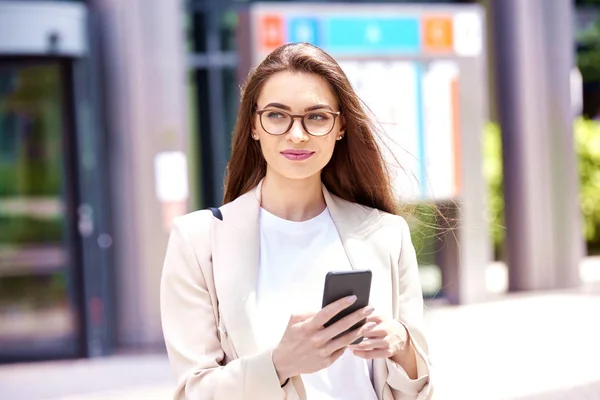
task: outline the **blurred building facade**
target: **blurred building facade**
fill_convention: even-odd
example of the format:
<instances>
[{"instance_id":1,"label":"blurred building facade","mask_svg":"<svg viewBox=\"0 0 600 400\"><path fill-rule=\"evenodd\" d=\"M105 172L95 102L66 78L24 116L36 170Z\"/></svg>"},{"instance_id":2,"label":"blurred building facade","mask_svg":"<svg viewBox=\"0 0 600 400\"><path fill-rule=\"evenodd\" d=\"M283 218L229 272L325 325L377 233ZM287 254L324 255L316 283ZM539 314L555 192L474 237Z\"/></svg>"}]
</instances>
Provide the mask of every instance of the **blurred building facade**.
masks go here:
<instances>
[{"instance_id":1,"label":"blurred building facade","mask_svg":"<svg viewBox=\"0 0 600 400\"><path fill-rule=\"evenodd\" d=\"M0 2L0 359L8 361L35 359L41 357L72 357L88 353L88 345L101 348L111 335L106 319L111 306L108 294L103 292L111 263L110 202L106 189L109 185L105 171L106 147L99 98L97 92L100 74L95 65L95 51L87 33L90 26L88 9L82 2Z\"/></svg>"},{"instance_id":2,"label":"blurred building facade","mask_svg":"<svg viewBox=\"0 0 600 400\"><path fill-rule=\"evenodd\" d=\"M219 0L166 1L160 0L0 1L0 362L69 357L91 357L113 353L122 349L159 349L163 347L158 305L158 286L170 218L186 211L220 204L224 171L239 98L239 68L241 50L237 44L238 15L251 1ZM415 3L440 3L434 0L411 1Z\"/></svg>"},{"instance_id":3,"label":"blurred building facade","mask_svg":"<svg viewBox=\"0 0 600 400\"><path fill-rule=\"evenodd\" d=\"M156 1L0 1L0 363L52 358L101 356L123 348L162 348L158 302L158 282L168 234L166 219L189 209L185 163L188 131L186 115L187 75L183 3ZM155 170L166 162L174 178L160 181L179 183L178 191L155 187Z\"/></svg>"}]
</instances>

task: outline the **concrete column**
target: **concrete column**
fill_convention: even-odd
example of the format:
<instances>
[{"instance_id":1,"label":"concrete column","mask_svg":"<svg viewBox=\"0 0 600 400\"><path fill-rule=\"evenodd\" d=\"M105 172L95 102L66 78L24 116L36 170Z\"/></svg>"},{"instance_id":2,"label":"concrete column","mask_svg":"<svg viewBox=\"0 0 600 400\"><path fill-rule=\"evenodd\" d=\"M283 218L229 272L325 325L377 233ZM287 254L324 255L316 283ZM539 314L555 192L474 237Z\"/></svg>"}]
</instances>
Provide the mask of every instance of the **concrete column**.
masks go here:
<instances>
[{"instance_id":1,"label":"concrete column","mask_svg":"<svg viewBox=\"0 0 600 400\"><path fill-rule=\"evenodd\" d=\"M103 68L105 72L106 117L110 134L110 154L111 184L115 223L115 286L117 317L117 343L122 346L162 346L159 308L159 282L168 235L167 224L169 217L187 211L187 171L180 155L188 156L187 100L187 72L183 2L170 0L92 0L89 7L100 22L103 47ZM170 179L160 178L161 173L170 173ZM168 153L165 159L156 157ZM161 168L156 169L158 159Z\"/></svg>"},{"instance_id":2,"label":"concrete column","mask_svg":"<svg viewBox=\"0 0 600 400\"><path fill-rule=\"evenodd\" d=\"M570 95L570 73L574 63L574 45L572 31L572 0L490 0L490 8L496 64L497 102L503 139L504 183L506 207L507 244L509 271L509 290L543 290L576 286L579 282L579 263L582 256L583 245L578 197L578 183L573 133L573 118Z\"/></svg>"}]
</instances>

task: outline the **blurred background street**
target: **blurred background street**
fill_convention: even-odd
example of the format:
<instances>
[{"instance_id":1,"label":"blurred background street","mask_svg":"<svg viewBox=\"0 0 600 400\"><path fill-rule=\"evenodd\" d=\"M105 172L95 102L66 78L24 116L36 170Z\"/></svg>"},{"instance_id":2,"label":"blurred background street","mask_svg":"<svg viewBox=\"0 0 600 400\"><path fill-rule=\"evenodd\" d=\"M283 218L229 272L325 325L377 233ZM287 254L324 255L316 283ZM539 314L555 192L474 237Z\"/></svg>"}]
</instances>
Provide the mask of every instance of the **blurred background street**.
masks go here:
<instances>
[{"instance_id":1,"label":"blurred background street","mask_svg":"<svg viewBox=\"0 0 600 400\"><path fill-rule=\"evenodd\" d=\"M160 321L158 287L172 218L191 211L221 205L224 177L241 89L247 73L275 48L287 42L311 42L337 59L380 127L399 204L404 204L419 262L432 356L436 370L436 399L600 399L600 0L340 0L336 1L168 0L0 0L0 400L168 399L174 384L165 352Z\"/></svg>"}]
</instances>

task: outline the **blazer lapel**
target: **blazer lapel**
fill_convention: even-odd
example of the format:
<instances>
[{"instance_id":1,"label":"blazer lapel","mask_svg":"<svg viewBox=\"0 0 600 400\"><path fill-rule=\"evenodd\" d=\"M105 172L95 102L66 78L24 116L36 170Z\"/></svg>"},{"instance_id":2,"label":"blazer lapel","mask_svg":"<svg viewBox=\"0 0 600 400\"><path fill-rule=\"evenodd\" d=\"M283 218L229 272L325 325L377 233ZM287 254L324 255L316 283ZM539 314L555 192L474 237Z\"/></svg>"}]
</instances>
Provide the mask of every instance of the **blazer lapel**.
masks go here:
<instances>
[{"instance_id":1,"label":"blazer lapel","mask_svg":"<svg viewBox=\"0 0 600 400\"><path fill-rule=\"evenodd\" d=\"M324 196L331 216L337 229L348 258L353 269L370 269L373 275L372 286L378 289L371 291L370 303L380 314L392 316L391 277L391 263L389 249L386 243L394 239L386 236L385 223L381 213L376 209L372 209L349 202L331 194L323 187Z\"/></svg>"},{"instance_id":2,"label":"blazer lapel","mask_svg":"<svg viewBox=\"0 0 600 400\"><path fill-rule=\"evenodd\" d=\"M395 230L386 230L386 221L391 220L383 217L382 213L375 209L370 209L344 200L331 194L323 185L323 191L329 212L335 224L353 269L369 269L373 274L372 287L378 290L371 290L369 303L378 314L390 318L394 316L394 303L395 297L392 292L392 264L398 262L390 253L394 240L402 240L398 237L394 237ZM384 393L388 373L385 359L375 359L373 363L373 371L375 390L379 399L388 398Z\"/></svg>"},{"instance_id":3,"label":"blazer lapel","mask_svg":"<svg viewBox=\"0 0 600 400\"><path fill-rule=\"evenodd\" d=\"M399 261L391 258L388 243L392 240L401 240L390 235L390 231L386 230L386 220L378 210L366 208L354 203L348 202L330 193L323 186L323 191L328 208L353 269L368 269L372 271L372 287L378 290L371 290L369 303L379 314L392 318L394 297L392 293L391 272L392 263ZM379 399L384 399L384 391L388 373L385 359L376 359L373 363L374 386Z\"/></svg>"},{"instance_id":4,"label":"blazer lapel","mask_svg":"<svg viewBox=\"0 0 600 400\"><path fill-rule=\"evenodd\" d=\"M256 288L258 272L260 244L259 215L260 207L260 183L257 188L243 195L233 202L222 207L223 221L214 218L212 242L215 285L219 300L219 309L222 323L235 346L235 350L238 356L248 355L256 352L257 348L256 334L254 325L256 320Z\"/></svg>"}]
</instances>

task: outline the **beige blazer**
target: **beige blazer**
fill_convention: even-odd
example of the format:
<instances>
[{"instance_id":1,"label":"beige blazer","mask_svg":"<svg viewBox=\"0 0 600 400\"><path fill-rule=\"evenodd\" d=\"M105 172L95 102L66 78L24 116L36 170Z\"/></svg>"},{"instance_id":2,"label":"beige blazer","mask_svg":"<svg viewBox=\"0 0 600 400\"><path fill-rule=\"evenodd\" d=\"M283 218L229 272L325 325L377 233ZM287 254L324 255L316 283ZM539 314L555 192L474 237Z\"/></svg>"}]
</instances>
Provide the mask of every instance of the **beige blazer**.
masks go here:
<instances>
[{"instance_id":1,"label":"beige blazer","mask_svg":"<svg viewBox=\"0 0 600 400\"><path fill-rule=\"evenodd\" d=\"M207 400L301 400L306 400L306 396L301 376L294 377L282 390L272 360L271 349L260 349L255 338L255 300L259 252L260 186L222 207L223 221L216 219L209 210L198 211L178 218L174 221L164 263L160 290L162 324L168 355L177 380L174 399ZM378 312L398 320L407 327L417 355L418 379L412 381L400 366L388 359L375 359L373 365L373 384L379 400L430 399L432 394L427 346L423 331L423 301L415 253L406 222L403 218L346 201L331 194L323 187L326 203L346 251L338 257L346 257L354 269L371 269L373 276L370 304Z\"/></svg>"}]
</instances>

